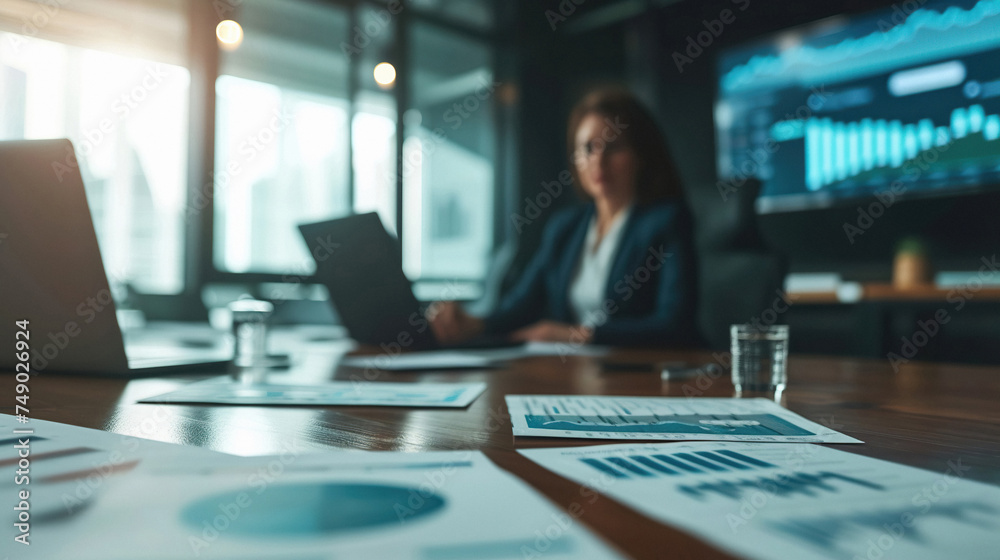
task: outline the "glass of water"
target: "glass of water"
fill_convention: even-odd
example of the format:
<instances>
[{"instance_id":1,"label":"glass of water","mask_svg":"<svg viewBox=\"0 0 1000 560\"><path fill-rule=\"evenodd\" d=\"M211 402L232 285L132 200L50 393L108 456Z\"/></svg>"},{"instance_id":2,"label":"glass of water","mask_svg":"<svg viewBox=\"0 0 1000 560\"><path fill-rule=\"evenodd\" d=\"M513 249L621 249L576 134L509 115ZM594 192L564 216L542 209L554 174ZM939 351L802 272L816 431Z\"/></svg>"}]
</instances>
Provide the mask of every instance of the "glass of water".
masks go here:
<instances>
[{"instance_id":1,"label":"glass of water","mask_svg":"<svg viewBox=\"0 0 1000 560\"><path fill-rule=\"evenodd\" d=\"M732 381L735 387L737 396L778 396L784 391L787 380L786 361L787 363L789 330L787 325L762 326L745 324L744 325L731 325Z\"/></svg>"},{"instance_id":2,"label":"glass of water","mask_svg":"<svg viewBox=\"0 0 1000 560\"><path fill-rule=\"evenodd\" d=\"M273 306L270 302L248 299L243 299L232 302L229 306L232 316L232 327L235 340L234 357L235 366L246 368L261 367L266 365L267 357L267 322L273 311Z\"/></svg>"}]
</instances>

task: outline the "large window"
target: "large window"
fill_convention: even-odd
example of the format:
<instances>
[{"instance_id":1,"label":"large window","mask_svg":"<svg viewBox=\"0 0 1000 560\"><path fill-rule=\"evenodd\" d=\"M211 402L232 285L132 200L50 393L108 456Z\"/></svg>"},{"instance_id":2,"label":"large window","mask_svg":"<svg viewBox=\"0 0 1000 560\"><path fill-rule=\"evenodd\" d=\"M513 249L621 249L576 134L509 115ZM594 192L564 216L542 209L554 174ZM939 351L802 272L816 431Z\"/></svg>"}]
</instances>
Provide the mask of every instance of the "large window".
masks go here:
<instances>
[{"instance_id":1,"label":"large window","mask_svg":"<svg viewBox=\"0 0 1000 560\"><path fill-rule=\"evenodd\" d=\"M406 137L403 147L404 177L404 269L411 279L479 280L485 276L488 257L493 245L493 205L495 145L495 128L493 122L493 95L495 91L490 52L487 44L418 20L411 28L411 107L404 118Z\"/></svg>"},{"instance_id":2,"label":"large window","mask_svg":"<svg viewBox=\"0 0 1000 560\"><path fill-rule=\"evenodd\" d=\"M21 33L0 32L0 140L68 137L74 142L105 265L112 283L127 283L146 293L173 294L182 291L184 274L184 213L187 176L189 73L170 49L171 39L157 41L155 33L135 45L123 36L99 42L103 49L75 46L87 41L62 42L40 38L72 38L65 30L74 25L82 14L30 2L10 0L0 12L0 29L12 29Z\"/></svg>"},{"instance_id":3,"label":"large window","mask_svg":"<svg viewBox=\"0 0 1000 560\"><path fill-rule=\"evenodd\" d=\"M310 269L312 261L298 236L297 224L345 214L347 210L347 159L344 143L348 136L348 105L343 99L306 93L265 83L223 75L217 81L215 248L216 267L229 272L271 272L280 273Z\"/></svg>"},{"instance_id":4,"label":"large window","mask_svg":"<svg viewBox=\"0 0 1000 560\"><path fill-rule=\"evenodd\" d=\"M239 283L270 282L311 274L315 266L298 234L297 224L364 212L377 212L387 229L403 242L405 271L416 282L482 282L494 243L496 130L493 101L493 3L468 0L365 1L321 2L313 0L102 0L2 0L0 8L0 139L70 137L76 146L98 237L110 278L148 294L199 294L205 282ZM236 20L242 33L214 38L219 20ZM389 63L397 75L375 77L375 67Z\"/></svg>"}]
</instances>

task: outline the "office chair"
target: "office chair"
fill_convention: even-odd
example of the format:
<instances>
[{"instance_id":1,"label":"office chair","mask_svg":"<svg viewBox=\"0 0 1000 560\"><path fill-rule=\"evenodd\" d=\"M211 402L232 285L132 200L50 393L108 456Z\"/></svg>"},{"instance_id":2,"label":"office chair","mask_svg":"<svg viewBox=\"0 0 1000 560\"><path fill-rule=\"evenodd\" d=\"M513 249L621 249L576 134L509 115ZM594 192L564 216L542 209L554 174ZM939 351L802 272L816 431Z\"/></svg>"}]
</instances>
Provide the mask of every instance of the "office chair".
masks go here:
<instances>
[{"instance_id":1,"label":"office chair","mask_svg":"<svg viewBox=\"0 0 1000 560\"><path fill-rule=\"evenodd\" d=\"M741 185L733 184L734 189L720 189L714 184L691 190L689 197L695 217L695 239L698 262L698 283L699 305L696 319L703 340L708 347L714 350L729 349L729 328L731 324L748 323L755 318L766 324L770 319L777 325L785 322L781 315L786 305L781 298L784 278L787 272L786 259L769 248L760 233L754 203L762 185L757 179L748 179Z\"/></svg>"}]
</instances>

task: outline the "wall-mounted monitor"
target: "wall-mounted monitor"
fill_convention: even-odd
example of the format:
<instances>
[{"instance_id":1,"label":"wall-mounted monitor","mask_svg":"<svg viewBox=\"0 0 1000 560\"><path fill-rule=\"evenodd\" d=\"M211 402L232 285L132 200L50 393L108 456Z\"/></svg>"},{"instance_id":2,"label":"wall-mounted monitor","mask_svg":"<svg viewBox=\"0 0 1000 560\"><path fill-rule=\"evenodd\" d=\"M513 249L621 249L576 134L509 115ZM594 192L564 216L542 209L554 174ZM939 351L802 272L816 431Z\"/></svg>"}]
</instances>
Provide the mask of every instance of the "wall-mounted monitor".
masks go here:
<instances>
[{"instance_id":1,"label":"wall-mounted monitor","mask_svg":"<svg viewBox=\"0 0 1000 560\"><path fill-rule=\"evenodd\" d=\"M731 47L720 53L717 70L718 90L715 112L718 172L724 182L756 175L764 184L756 209L762 213L840 206L892 192L893 200L930 196L947 196L998 189L1000 182L1000 0L958 1L911 0L862 16L841 16L771 35L759 41Z\"/></svg>"}]
</instances>

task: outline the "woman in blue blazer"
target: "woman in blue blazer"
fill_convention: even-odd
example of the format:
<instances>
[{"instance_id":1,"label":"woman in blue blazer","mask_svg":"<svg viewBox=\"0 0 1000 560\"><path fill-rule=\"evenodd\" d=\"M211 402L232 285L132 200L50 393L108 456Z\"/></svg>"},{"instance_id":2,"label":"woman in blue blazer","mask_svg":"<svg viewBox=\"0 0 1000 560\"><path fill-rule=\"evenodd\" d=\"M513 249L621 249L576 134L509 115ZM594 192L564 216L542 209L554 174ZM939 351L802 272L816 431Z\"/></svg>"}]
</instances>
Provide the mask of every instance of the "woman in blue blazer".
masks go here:
<instances>
[{"instance_id":1,"label":"woman in blue blazer","mask_svg":"<svg viewBox=\"0 0 1000 560\"><path fill-rule=\"evenodd\" d=\"M678 175L656 122L632 94L622 90L601 90L588 95L572 110L567 130L567 151L575 186L589 202L556 212L548 221L539 248L522 276L490 316L481 319L467 315L455 301L437 304L430 321L436 335L442 342L457 342L482 334L509 334L513 340L608 344L623 346L677 346L696 340L694 324L695 292L690 216L683 201Z\"/></svg>"}]
</instances>

